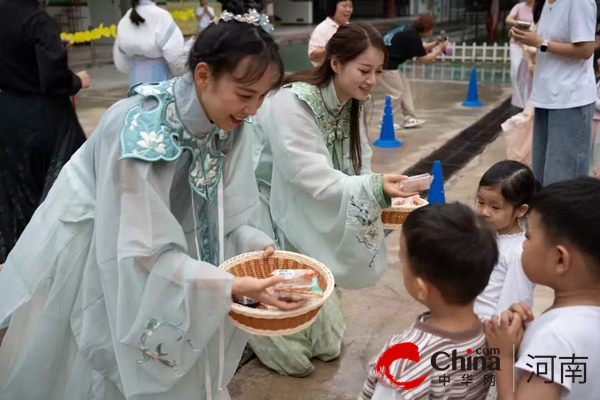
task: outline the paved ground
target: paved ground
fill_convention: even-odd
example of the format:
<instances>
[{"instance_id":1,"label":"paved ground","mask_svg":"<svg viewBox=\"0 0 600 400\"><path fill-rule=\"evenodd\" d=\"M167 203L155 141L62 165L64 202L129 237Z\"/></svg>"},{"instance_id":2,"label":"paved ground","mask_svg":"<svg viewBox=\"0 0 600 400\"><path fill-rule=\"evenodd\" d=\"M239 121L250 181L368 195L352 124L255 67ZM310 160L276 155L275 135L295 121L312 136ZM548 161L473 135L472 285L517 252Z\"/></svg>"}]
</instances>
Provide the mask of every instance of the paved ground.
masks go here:
<instances>
[{"instance_id":1,"label":"paved ground","mask_svg":"<svg viewBox=\"0 0 600 400\"><path fill-rule=\"evenodd\" d=\"M341 358L329 363L315 361L316 371L308 377L301 379L280 376L266 368L256 358L242 367L228 386L233 400L273 400L277 399L296 400L329 400L356 399L364 381L367 363L380 349L388 337L407 328L424 308L409 297L403 286L398 257L399 245L399 232L388 235L389 270L377 285L357 291L342 290L341 302L347 325L347 329ZM427 124L418 129L397 132L397 138L403 142L403 146L397 149L374 149L372 166L375 172L399 173L411 166L479 119L509 96L509 89L504 85L488 84L480 88L480 98L484 104L483 108L468 109L461 106L467 91L467 83L451 82L413 81L412 85L419 116L427 120ZM90 73L95 82L93 87L77 96L77 112L87 134L92 132L106 108L125 95L128 77L115 72L111 66L90 69ZM459 201L469 205L473 204L478 181L487 168L505 157L505 146L501 136L446 183L446 201ZM375 92L374 108L369 124L369 136L372 142L379 136L379 121L383 108L384 94ZM550 289L537 287L535 299L535 309L537 313L546 308L553 299Z\"/></svg>"}]
</instances>

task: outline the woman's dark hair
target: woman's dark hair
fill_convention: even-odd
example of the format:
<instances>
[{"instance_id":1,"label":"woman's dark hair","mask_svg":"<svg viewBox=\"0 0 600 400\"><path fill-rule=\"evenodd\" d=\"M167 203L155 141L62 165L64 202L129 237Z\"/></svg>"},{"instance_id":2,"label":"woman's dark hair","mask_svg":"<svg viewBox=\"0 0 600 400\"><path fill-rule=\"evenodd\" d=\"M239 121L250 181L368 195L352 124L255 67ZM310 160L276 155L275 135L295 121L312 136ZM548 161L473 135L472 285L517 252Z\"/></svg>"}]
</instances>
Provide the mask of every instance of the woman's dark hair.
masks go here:
<instances>
[{"instance_id":1,"label":"woman's dark hair","mask_svg":"<svg viewBox=\"0 0 600 400\"><path fill-rule=\"evenodd\" d=\"M137 12L136 8L139 4L139 0L131 0L131 7L130 18L131 22L137 26L145 22L145 19Z\"/></svg>"},{"instance_id":2,"label":"woman's dark hair","mask_svg":"<svg viewBox=\"0 0 600 400\"><path fill-rule=\"evenodd\" d=\"M326 16L330 18L333 18L336 12L337 8L337 4L344 1L350 1L348 0L327 0L326 5L325 12L326 10Z\"/></svg>"},{"instance_id":3,"label":"woman's dark hair","mask_svg":"<svg viewBox=\"0 0 600 400\"><path fill-rule=\"evenodd\" d=\"M596 48L594 52L593 59L593 65L594 71L597 75L599 71L599 67L598 62L600 59L600 48Z\"/></svg>"},{"instance_id":4,"label":"woman's dark hair","mask_svg":"<svg viewBox=\"0 0 600 400\"><path fill-rule=\"evenodd\" d=\"M546 0L535 0L535 3L532 10L535 25L539 22L544 5Z\"/></svg>"},{"instance_id":5,"label":"woman's dark hair","mask_svg":"<svg viewBox=\"0 0 600 400\"><path fill-rule=\"evenodd\" d=\"M419 33L422 33L427 32L431 30L435 27L435 19L431 16L427 14L423 14L416 18L412 25L415 30Z\"/></svg>"},{"instance_id":6,"label":"woman's dark hair","mask_svg":"<svg viewBox=\"0 0 600 400\"><path fill-rule=\"evenodd\" d=\"M281 86L284 75L284 65L279 53L279 48L270 35L260 27L231 19L233 20L227 21L220 20L218 24L212 23L197 37L188 59L188 67L190 71L194 72L198 63L205 62L210 66L212 76L216 81L224 74L233 74L242 60L249 58L249 62L242 76L233 77L238 81L251 84L259 80L270 66L275 64L277 70L272 88L275 89ZM228 11L236 15L246 14L251 9L255 9L260 13L264 6L264 0L219 0L223 5L223 11Z\"/></svg>"},{"instance_id":7,"label":"woman's dark hair","mask_svg":"<svg viewBox=\"0 0 600 400\"><path fill-rule=\"evenodd\" d=\"M498 187L502 195L506 202L517 208L525 204L530 205L536 195L541 189L541 185L536 179L531 169L526 165L516 161L510 160L504 160L493 165L482 177L479 183L479 188L484 187Z\"/></svg>"},{"instance_id":8,"label":"woman's dark hair","mask_svg":"<svg viewBox=\"0 0 600 400\"><path fill-rule=\"evenodd\" d=\"M387 51L381 34L372 25L361 22L356 22L341 26L326 45L326 58L321 66L290 75L285 79L284 84L303 82L323 88L328 85L335 75L331 65L332 58L336 58L342 65L354 60L371 47L379 49L383 52L387 64ZM350 129L350 151L353 168L356 174L360 174L362 170L360 128L360 102L352 98Z\"/></svg>"}]
</instances>

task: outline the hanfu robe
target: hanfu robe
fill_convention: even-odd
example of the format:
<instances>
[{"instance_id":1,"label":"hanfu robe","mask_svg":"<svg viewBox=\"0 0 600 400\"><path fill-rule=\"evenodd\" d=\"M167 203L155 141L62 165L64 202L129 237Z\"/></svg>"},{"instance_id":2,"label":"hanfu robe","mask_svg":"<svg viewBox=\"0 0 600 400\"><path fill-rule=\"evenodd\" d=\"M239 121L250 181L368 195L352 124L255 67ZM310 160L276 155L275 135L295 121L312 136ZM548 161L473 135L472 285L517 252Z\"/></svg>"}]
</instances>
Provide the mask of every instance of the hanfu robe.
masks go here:
<instances>
[{"instance_id":1,"label":"hanfu robe","mask_svg":"<svg viewBox=\"0 0 600 400\"><path fill-rule=\"evenodd\" d=\"M262 206L254 218L254 224L277 240L279 247L304 254L319 260L332 271L337 285L349 289L357 289L375 284L387 269L387 253L381 217L382 210L390 205L390 200L382 191L382 175L371 172L371 150L365 130L362 116L364 104L360 105L360 131L362 155L362 170L360 176L355 173L350 156L350 123L351 101L340 103L333 82L322 88L303 83L295 83L285 87L266 100L254 119L254 123L244 128L252 131L253 157ZM253 337L249 343L264 364L281 373L296 376L305 376L314 369L310 361L314 356L326 361L339 356L345 328L338 300L334 293L324 306L313 325L303 332L285 337Z\"/></svg>"},{"instance_id":2,"label":"hanfu robe","mask_svg":"<svg viewBox=\"0 0 600 400\"><path fill-rule=\"evenodd\" d=\"M183 34L168 11L158 6L150 0L140 0L140 4L136 8L137 13L146 21L138 25L133 24L130 19L131 8L119 22L117 29L117 36L113 48L113 58L116 68L121 72L130 74L130 85L164 81L184 74L188 55Z\"/></svg>"},{"instance_id":3,"label":"hanfu robe","mask_svg":"<svg viewBox=\"0 0 600 400\"><path fill-rule=\"evenodd\" d=\"M215 266L227 258L248 251L262 250L274 240L247 224L258 206L258 194L252 170L249 135L238 128L231 132L223 132L210 122L199 103L191 73L181 78L152 85L135 85L129 92L130 97L115 104L106 112L90 140L71 159L8 258L0 277L0 321L10 316L9 329L0 350L0 399L5 400L152 400L167 399L188 400L228 398L226 386L234 374L249 336L230 322L232 276Z\"/></svg>"}]
</instances>

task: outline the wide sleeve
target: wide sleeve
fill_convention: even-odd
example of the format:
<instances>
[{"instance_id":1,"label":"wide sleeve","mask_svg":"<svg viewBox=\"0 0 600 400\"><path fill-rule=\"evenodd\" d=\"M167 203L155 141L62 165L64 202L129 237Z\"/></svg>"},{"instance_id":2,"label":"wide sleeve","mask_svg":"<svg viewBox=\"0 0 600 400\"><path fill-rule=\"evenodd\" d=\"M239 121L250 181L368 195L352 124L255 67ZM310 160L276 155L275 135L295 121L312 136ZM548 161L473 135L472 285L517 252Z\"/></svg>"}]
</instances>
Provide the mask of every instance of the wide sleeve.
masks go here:
<instances>
[{"instance_id":1,"label":"wide sleeve","mask_svg":"<svg viewBox=\"0 0 600 400\"><path fill-rule=\"evenodd\" d=\"M207 354L206 345L224 322L231 305L232 276L213 265L196 260L188 255L185 232L171 210L170 194L177 163L164 161L150 162L133 159L112 160L118 152L118 140L105 140L103 146L108 147L99 154L96 223L96 248L104 300L106 304L114 352L125 397L132 398L147 393L161 393L167 390L196 363L199 356ZM114 126L104 126L97 136L109 136L112 130L121 130L119 122L123 118L115 118ZM104 358L96 356L91 358L97 363Z\"/></svg>"},{"instance_id":2,"label":"wide sleeve","mask_svg":"<svg viewBox=\"0 0 600 400\"><path fill-rule=\"evenodd\" d=\"M180 76L184 74L186 70L187 52L185 48L185 40L181 31L173 19L167 12L161 21L164 34L159 36L159 40L158 47L163 51L163 56L169 65L169 68L174 77Z\"/></svg>"},{"instance_id":3,"label":"wide sleeve","mask_svg":"<svg viewBox=\"0 0 600 400\"><path fill-rule=\"evenodd\" d=\"M253 216L259 209L260 200L253 166L251 142L251 130L241 126L233 132L235 144L231 153L227 154L224 169L224 199L226 244L225 257L229 258L242 253L261 250L270 245L274 245L274 241L265 233L251 226L251 220Z\"/></svg>"},{"instance_id":4,"label":"wide sleeve","mask_svg":"<svg viewBox=\"0 0 600 400\"><path fill-rule=\"evenodd\" d=\"M39 13L32 17L30 23L25 23L25 34L32 38L34 43L38 69L39 73L40 89L44 95L49 97L64 96L72 96L78 93L81 88L81 79L68 68L67 55L62 41L59 35L59 29L54 19L45 13Z\"/></svg>"},{"instance_id":5,"label":"wide sleeve","mask_svg":"<svg viewBox=\"0 0 600 400\"><path fill-rule=\"evenodd\" d=\"M382 208L387 206L382 189L382 175L370 174L358 176L349 176L333 168L331 158L313 114L305 103L300 101L291 90L283 89L271 102L272 125L268 128L273 157L273 173L270 204L272 216L276 225L282 230L288 242L300 252L320 260L331 270L340 286L348 288L359 288L374 284L387 267L387 257L385 253L383 231L380 217Z\"/></svg>"},{"instance_id":6,"label":"wide sleeve","mask_svg":"<svg viewBox=\"0 0 600 400\"><path fill-rule=\"evenodd\" d=\"M121 72L126 74L130 73L132 61L130 57L120 48L120 43L118 35L113 46L113 60L116 68Z\"/></svg>"}]
</instances>

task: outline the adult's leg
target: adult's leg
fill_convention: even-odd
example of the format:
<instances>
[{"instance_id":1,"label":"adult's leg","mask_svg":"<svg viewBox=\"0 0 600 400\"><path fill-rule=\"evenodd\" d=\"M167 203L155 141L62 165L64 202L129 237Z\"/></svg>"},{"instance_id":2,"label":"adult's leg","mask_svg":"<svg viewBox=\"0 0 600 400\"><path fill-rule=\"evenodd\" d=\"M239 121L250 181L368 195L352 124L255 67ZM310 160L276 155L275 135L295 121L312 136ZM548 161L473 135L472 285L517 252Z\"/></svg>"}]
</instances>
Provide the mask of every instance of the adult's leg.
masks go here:
<instances>
[{"instance_id":1,"label":"adult's leg","mask_svg":"<svg viewBox=\"0 0 600 400\"><path fill-rule=\"evenodd\" d=\"M402 88L401 102L402 112L405 119L412 118L416 119L416 115L410 83L406 76L399 71L398 72L401 80Z\"/></svg>"},{"instance_id":2,"label":"adult's leg","mask_svg":"<svg viewBox=\"0 0 600 400\"><path fill-rule=\"evenodd\" d=\"M591 125L595 104L568 109L548 110L548 138L545 169L544 174L544 184L547 185L555 182L588 175L591 149Z\"/></svg>"},{"instance_id":3,"label":"adult's leg","mask_svg":"<svg viewBox=\"0 0 600 400\"><path fill-rule=\"evenodd\" d=\"M549 110L546 109L536 108L534 114L533 134L532 145L532 165L535 176L540 183L545 184L544 179L544 174L546 163L548 135L548 114Z\"/></svg>"},{"instance_id":4,"label":"adult's leg","mask_svg":"<svg viewBox=\"0 0 600 400\"><path fill-rule=\"evenodd\" d=\"M399 70L385 70L382 75L377 85L382 92L386 95L388 95L391 97L392 105L392 110L394 117L395 122L401 107L400 101L403 94L403 88L401 76Z\"/></svg>"}]
</instances>

